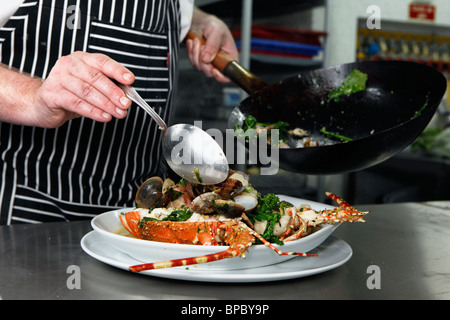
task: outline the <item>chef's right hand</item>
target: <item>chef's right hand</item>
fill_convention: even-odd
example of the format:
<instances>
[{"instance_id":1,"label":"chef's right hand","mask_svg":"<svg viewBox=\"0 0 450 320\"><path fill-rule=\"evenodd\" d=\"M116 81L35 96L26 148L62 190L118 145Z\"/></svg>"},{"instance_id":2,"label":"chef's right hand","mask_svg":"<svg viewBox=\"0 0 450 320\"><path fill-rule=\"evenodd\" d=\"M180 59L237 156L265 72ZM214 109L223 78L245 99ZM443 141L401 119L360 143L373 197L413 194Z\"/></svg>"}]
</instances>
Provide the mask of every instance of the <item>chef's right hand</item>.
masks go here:
<instances>
[{"instance_id":1,"label":"chef's right hand","mask_svg":"<svg viewBox=\"0 0 450 320\"><path fill-rule=\"evenodd\" d=\"M102 122L109 122L113 116L120 119L126 117L127 109L131 106L131 102L124 93L111 79L126 85L131 85L135 79L133 73L117 62L105 55L97 53L76 52L60 58L52 69L48 76L37 90L34 97L33 102L36 111L35 118L36 124L41 127L54 128L59 127L67 121L81 116Z\"/></svg>"}]
</instances>

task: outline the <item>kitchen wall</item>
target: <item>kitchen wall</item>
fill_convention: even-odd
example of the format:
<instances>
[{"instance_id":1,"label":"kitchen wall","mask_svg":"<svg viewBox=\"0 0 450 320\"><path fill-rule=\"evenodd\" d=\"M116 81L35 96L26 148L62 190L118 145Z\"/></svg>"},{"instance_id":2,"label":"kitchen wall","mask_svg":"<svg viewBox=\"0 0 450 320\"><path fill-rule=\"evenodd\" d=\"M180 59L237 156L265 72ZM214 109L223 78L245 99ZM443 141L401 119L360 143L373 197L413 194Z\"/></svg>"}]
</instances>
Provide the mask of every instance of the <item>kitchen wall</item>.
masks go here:
<instances>
[{"instance_id":1,"label":"kitchen wall","mask_svg":"<svg viewBox=\"0 0 450 320\"><path fill-rule=\"evenodd\" d=\"M325 65L328 66L356 61L356 51L357 25L359 17L366 19L373 13L367 9L372 5L376 5L380 8L381 28L383 28L383 21L410 22L408 16L410 0L398 0L394 1L390 0L326 0L326 29L329 35L326 43L327 53L325 57ZM435 25L450 26L450 1L446 0L433 0L431 1L420 1L423 3L428 3L436 6ZM424 27L429 24L423 23Z\"/></svg>"}]
</instances>

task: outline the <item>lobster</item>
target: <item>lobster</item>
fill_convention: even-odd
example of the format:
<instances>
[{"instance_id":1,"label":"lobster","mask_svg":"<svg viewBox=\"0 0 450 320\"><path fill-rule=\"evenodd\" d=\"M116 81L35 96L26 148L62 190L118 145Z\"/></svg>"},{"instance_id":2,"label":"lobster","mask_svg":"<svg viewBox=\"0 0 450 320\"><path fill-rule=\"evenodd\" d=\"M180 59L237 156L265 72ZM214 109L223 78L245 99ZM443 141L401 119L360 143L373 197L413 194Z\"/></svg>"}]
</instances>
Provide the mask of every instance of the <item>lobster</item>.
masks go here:
<instances>
[{"instance_id":1,"label":"lobster","mask_svg":"<svg viewBox=\"0 0 450 320\"><path fill-rule=\"evenodd\" d=\"M155 180L158 192L149 192L148 186L140 188L153 196L151 203L170 208L174 201L178 201L177 206L192 208L203 213L202 210L220 212L221 218L213 217L199 221L165 221L149 217L139 209L121 214L119 218L125 229L134 237L145 240L173 243L199 245L229 245L227 249L221 252L201 256L149 263L142 264L129 267L129 271L138 272L148 270L190 265L211 262L234 257L244 257L250 246L255 245L255 238L280 255L293 255L309 257L317 255L298 252L282 252L255 230L266 228L267 221L256 221L252 223L245 213L256 208L247 208L232 201L226 202L226 210L216 204L221 199L204 193L192 199L184 194L180 200L163 200L170 192L167 184L153 178L150 183L155 187ZM307 235L316 227L323 224L338 223L345 221L352 222L365 222L363 216L369 212L361 212L357 210L341 198L327 191L327 195L340 205L332 210L315 211L308 206L297 208L289 204L282 206L277 206L279 215L277 230L273 232L284 242L291 241ZM138 192L136 200L143 205L150 205L143 200L143 195ZM231 210L234 218L224 218L223 214L230 214ZM180 189L174 184L170 183L171 187ZM222 191L227 188L222 187L215 190ZM167 185L162 193L163 184ZM233 209L227 208L234 203ZM230 194L223 194L222 197L226 197ZM160 210L154 208L152 212ZM235 216L238 211L240 216ZM232 188L235 192L237 188Z\"/></svg>"}]
</instances>

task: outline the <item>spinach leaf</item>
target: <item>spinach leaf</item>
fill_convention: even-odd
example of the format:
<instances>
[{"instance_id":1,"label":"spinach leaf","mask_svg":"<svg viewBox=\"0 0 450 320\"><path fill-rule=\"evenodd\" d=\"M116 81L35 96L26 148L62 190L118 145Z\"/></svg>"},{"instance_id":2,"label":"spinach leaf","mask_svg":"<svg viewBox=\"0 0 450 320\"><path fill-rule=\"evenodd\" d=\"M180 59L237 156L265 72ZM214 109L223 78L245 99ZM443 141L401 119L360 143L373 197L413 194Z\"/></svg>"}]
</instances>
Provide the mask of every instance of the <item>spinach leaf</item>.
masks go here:
<instances>
[{"instance_id":1,"label":"spinach leaf","mask_svg":"<svg viewBox=\"0 0 450 320\"><path fill-rule=\"evenodd\" d=\"M368 78L367 74L360 71L355 68L344 80L339 86L331 91L328 96L328 102L332 100L339 101L339 97L342 95L349 95L366 89L366 82Z\"/></svg>"}]
</instances>

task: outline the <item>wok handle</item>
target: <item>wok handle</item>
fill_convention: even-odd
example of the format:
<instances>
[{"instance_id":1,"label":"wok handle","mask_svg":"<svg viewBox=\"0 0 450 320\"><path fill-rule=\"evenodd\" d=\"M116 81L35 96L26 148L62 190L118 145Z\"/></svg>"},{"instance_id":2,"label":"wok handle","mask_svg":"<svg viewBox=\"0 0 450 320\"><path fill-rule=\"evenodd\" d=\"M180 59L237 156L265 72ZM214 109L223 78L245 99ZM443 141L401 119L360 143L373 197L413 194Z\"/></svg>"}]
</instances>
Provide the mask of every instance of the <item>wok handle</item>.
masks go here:
<instances>
[{"instance_id":1,"label":"wok handle","mask_svg":"<svg viewBox=\"0 0 450 320\"><path fill-rule=\"evenodd\" d=\"M257 91L267 86L267 84L255 75L246 69L242 66L228 54L224 51L220 50L211 64L216 68L223 74L244 90L249 94L252 94ZM194 40L195 38L199 39L203 46L205 44L206 40L193 31L191 30L187 33L186 39Z\"/></svg>"}]
</instances>

